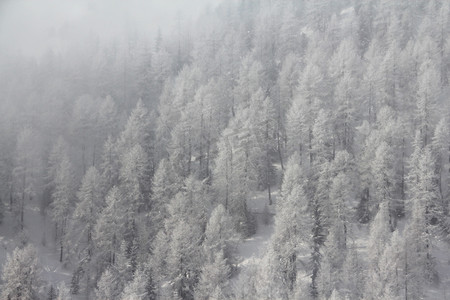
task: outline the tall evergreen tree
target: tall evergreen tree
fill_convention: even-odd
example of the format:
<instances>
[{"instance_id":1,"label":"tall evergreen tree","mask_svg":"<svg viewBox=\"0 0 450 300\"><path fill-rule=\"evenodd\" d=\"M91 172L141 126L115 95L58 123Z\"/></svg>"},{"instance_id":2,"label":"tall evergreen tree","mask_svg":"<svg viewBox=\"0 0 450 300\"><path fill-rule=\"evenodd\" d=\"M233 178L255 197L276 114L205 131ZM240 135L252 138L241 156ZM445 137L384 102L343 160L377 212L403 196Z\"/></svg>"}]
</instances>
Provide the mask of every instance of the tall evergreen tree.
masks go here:
<instances>
[{"instance_id":1,"label":"tall evergreen tree","mask_svg":"<svg viewBox=\"0 0 450 300\"><path fill-rule=\"evenodd\" d=\"M113 187L109 192L106 198L106 206L99 215L98 218L93 235L93 239L96 246L97 255L102 262L108 265L114 265L116 261L116 253L119 252L120 245L124 235L123 225L125 224L125 208L122 199L122 195L117 187Z\"/></svg>"},{"instance_id":2,"label":"tall evergreen tree","mask_svg":"<svg viewBox=\"0 0 450 300\"><path fill-rule=\"evenodd\" d=\"M62 263L64 252L64 245L66 242L66 236L69 217L74 206L75 198L75 180L71 164L67 156L64 156L58 166L56 172L54 182L54 189L52 195L52 201L50 206L52 218L56 226L56 235L60 248L60 255L59 259Z\"/></svg>"},{"instance_id":3,"label":"tall evergreen tree","mask_svg":"<svg viewBox=\"0 0 450 300\"><path fill-rule=\"evenodd\" d=\"M95 227L100 213L104 205L104 200L102 196L100 175L95 167L90 167L83 178L80 188L77 194L78 202L72 216L72 219L69 236L71 244L71 250L76 254L75 259L78 263L78 267L73 276L71 289L73 294L77 294L80 288L80 279L85 279L83 286L87 297L88 297L92 286L91 280L93 276L93 270L95 265L93 259L95 253L94 240L93 241Z\"/></svg>"},{"instance_id":4,"label":"tall evergreen tree","mask_svg":"<svg viewBox=\"0 0 450 300\"><path fill-rule=\"evenodd\" d=\"M389 214L388 203L384 202L379 205L379 210L371 224L368 245L369 252L368 255L369 262L365 293L366 297L375 298L381 297L383 292L383 280L380 271L380 260L383 253L384 249L388 242L391 234L391 230L389 222Z\"/></svg>"},{"instance_id":5,"label":"tall evergreen tree","mask_svg":"<svg viewBox=\"0 0 450 300\"><path fill-rule=\"evenodd\" d=\"M39 175L42 171L42 166L40 145L39 138L33 130L26 128L20 132L17 141L15 162L13 172L13 185L15 192L15 196L11 198L16 201L11 202L12 208L14 212L18 217L19 225L22 231L24 228L24 213L26 201L31 200L39 194L41 185L42 184L39 179Z\"/></svg>"},{"instance_id":6,"label":"tall evergreen tree","mask_svg":"<svg viewBox=\"0 0 450 300\"><path fill-rule=\"evenodd\" d=\"M39 291L41 283L40 274L40 265L39 265L36 251L33 246L29 245L22 249L16 248L12 255L8 255L7 259L3 268L2 277L3 284L2 287L1 297L5 299L21 299L30 300L39 298Z\"/></svg>"}]
</instances>

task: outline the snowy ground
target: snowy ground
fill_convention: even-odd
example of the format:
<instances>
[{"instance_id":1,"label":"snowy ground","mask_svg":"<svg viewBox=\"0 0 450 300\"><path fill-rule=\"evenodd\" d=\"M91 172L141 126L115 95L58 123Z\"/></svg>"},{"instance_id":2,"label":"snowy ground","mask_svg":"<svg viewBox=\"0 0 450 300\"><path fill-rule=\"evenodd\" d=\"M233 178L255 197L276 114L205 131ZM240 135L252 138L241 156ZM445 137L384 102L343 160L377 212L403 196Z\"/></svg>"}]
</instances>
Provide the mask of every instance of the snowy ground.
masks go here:
<instances>
[{"instance_id":1,"label":"snowy ground","mask_svg":"<svg viewBox=\"0 0 450 300\"><path fill-rule=\"evenodd\" d=\"M257 229L254 235L242 241L238 246L238 265L237 276L232 280L233 284L238 285L242 276L252 272L256 266L260 265L266 249L274 230L274 225L273 220L275 213L275 204L279 191L275 190L272 194L274 200L272 206L267 206L271 220L268 224L264 224L263 219L264 209L268 202L268 198L267 191L257 192L247 202L248 208L257 218ZM430 287L427 291L425 299L436 300L450 300L450 261L449 257L450 249L450 245L444 241L439 241L434 244L433 253L436 264L436 270L439 275L439 282L434 286ZM351 241L356 247L361 258L367 259L367 245L369 233L369 226L361 224L355 224L351 230L350 237ZM399 223L399 228L403 228L404 224Z\"/></svg>"},{"instance_id":2,"label":"snowy ground","mask_svg":"<svg viewBox=\"0 0 450 300\"><path fill-rule=\"evenodd\" d=\"M273 222L273 218L275 211L276 198L278 194L278 191L273 191L272 196L273 203L270 207L268 204L268 196L267 191L254 193L254 196L249 199L247 203L249 211L256 216L257 224L256 234L242 241L238 246L238 258L237 275L232 280L232 284L238 287L242 282L242 276L248 276L256 267L260 265L274 228ZM264 211L266 206L269 217L266 225L264 221Z\"/></svg>"},{"instance_id":3,"label":"snowy ground","mask_svg":"<svg viewBox=\"0 0 450 300\"><path fill-rule=\"evenodd\" d=\"M268 199L267 192L258 193L249 200L247 204L251 213L255 214L257 221L257 229L255 235L244 240L238 247L239 261L239 267L244 268L250 264L257 264L261 258L273 232L273 215L275 211L274 207L278 191L272 193L273 204L268 207ZM264 215L264 209L267 204L269 215L269 222L265 225L263 221Z\"/></svg>"},{"instance_id":4,"label":"snowy ground","mask_svg":"<svg viewBox=\"0 0 450 300\"><path fill-rule=\"evenodd\" d=\"M254 235L242 241L238 246L238 257L237 274L232 280L236 285L240 280L242 275L260 265L261 261L274 230L273 218L275 213L275 204L279 191L275 190L272 194L274 203L269 207L267 191L257 192L248 201L248 209L257 217L257 229ZM51 223L40 214L38 207L31 203L25 209L25 231L29 241L36 247L40 263L42 267L42 278L48 287L51 283L55 288L62 280L69 287L71 275L71 270L63 268L58 259L58 252L53 241ZM426 299L450 300L450 260L448 259L450 251L450 245L444 241L439 241L434 244L433 253L440 282L428 289ZM6 211L3 223L0 227L0 271L6 259L7 253L10 254L23 238L17 235L11 227L4 224L12 224L12 216ZM367 239L369 231L367 225L355 225L352 229L352 238L362 259L367 257ZM263 222L265 205L267 205L270 219L268 223ZM46 243L43 245L44 239Z\"/></svg>"},{"instance_id":5,"label":"snowy ground","mask_svg":"<svg viewBox=\"0 0 450 300\"><path fill-rule=\"evenodd\" d=\"M21 241L26 239L30 243L34 245L37 251L38 259L42 269L41 277L45 283L46 288L52 284L55 288L63 280L68 287L71 279L71 270L64 269L58 260L59 256L53 241L53 237L47 235L52 232L50 222L45 220L45 216L41 215L39 209L35 203L30 203L26 206L24 215L25 229L25 236L18 236L11 227L6 225L13 223L12 217L9 211L5 212L5 217L1 226L0 224L0 270L2 270L8 254L12 254L13 250L20 245Z\"/></svg>"},{"instance_id":6,"label":"snowy ground","mask_svg":"<svg viewBox=\"0 0 450 300\"><path fill-rule=\"evenodd\" d=\"M25 219L25 231L28 242L34 245L38 253L39 261L42 267L42 272L41 277L45 282L47 287L51 285L55 287L62 281L69 287L72 270L65 269L58 260L59 254L52 235L53 229L50 221L41 214L36 204L32 203L28 203L25 210L24 221ZM278 192L276 189L272 194L273 204L268 206L268 196L267 191L257 192L248 202L249 210L257 217L257 229L255 235L242 241L238 247L239 262L238 267L238 274L244 273L253 266L258 266L273 232L273 216L275 212L275 205ZM7 254L11 254L24 238L18 236L10 226L5 225L13 223L11 213L6 212L2 225L0 225L0 270L3 269L3 265L6 260ZM268 224L264 224L263 219L265 206L268 207L269 216L269 220ZM239 274L236 279L238 281Z\"/></svg>"}]
</instances>

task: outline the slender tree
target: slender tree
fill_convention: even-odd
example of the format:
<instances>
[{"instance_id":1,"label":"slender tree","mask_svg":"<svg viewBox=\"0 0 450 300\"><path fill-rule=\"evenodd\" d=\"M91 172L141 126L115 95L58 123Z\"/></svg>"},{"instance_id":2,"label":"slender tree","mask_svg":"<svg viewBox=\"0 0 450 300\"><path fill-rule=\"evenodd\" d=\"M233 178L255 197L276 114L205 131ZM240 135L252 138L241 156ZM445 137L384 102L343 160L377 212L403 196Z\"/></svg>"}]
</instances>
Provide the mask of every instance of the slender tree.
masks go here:
<instances>
[{"instance_id":1,"label":"slender tree","mask_svg":"<svg viewBox=\"0 0 450 300\"><path fill-rule=\"evenodd\" d=\"M39 291L41 283L40 274L40 265L39 265L36 251L33 246L29 245L22 249L16 248L12 254L13 255L8 255L6 262L3 268L2 277L3 282L1 296L5 299L23 299L28 300L37 299L39 296Z\"/></svg>"}]
</instances>

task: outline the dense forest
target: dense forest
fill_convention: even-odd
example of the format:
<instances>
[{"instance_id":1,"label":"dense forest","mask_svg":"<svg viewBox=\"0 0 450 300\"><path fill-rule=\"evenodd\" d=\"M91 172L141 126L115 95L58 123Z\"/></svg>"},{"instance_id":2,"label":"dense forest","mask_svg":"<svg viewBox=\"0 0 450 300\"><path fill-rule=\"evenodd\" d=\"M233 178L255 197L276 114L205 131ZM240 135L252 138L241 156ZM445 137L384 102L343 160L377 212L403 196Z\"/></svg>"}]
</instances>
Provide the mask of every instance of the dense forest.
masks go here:
<instances>
[{"instance_id":1,"label":"dense forest","mask_svg":"<svg viewBox=\"0 0 450 300\"><path fill-rule=\"evenodd\" d=\"M259 0L226 1L205 11L193 24L180 19L174 29L162 28L155 38L129 31L124 38L107 39L94 35L64 51L48 51L36 59L14 54L0 57L0 241L1 299L392 299L444 299L450 278L450 0ZM272 230L257 262L249 266L241 264L240 245L253 238L260 227ZM45 261L54 260L67 278L44 277ZM257 194L262 210L255 210L250 202ZM42 239L36 242L33 233L42 232ZM39 254L49 249L51 258Z\"/></svg>"}]
</instances>

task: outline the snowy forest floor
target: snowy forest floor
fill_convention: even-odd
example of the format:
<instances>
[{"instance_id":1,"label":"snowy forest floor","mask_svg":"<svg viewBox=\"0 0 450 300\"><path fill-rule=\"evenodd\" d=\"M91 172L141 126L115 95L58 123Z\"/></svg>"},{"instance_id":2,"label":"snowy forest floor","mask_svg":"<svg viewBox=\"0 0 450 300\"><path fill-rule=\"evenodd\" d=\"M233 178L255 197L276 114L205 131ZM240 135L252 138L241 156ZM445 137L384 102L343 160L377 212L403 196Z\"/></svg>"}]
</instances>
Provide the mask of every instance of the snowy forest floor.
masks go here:
<instances>
[{"instance_id":1,"label":"snowy forest floor","mask_svg":"<svg viewBox=\"0 0 450 300\"><path fill-rule=\"evenodd\" d=\"M245 277L253 276L256 269L261 263L266 249L274 230L274 220L276 200L278 195L278 190L272 191L272 205L268 206L268 195L267 191L255 192L246 203L249 210L256 218L256 230L255 234L241 241L237 248L237 256L238 261L236 275L231 281L232 288L237 294L237 295L245 289L249 289L249 286L242 286L243 282L248 282ZM267 207L266 213L265 211L265 207Z\"/></svg>"},{"instance_id":2,"label":"snowy forest floor","mask_svg":"<svg viewBox=\"0 0 450 300\"><path fill-rule=\"evenodd\" d=\"M278 190L272 193L273 204L268 206L268 222L264 222L264 209L268 202L267 191L256 193L247 203L249 209L256 217L257 225L255 234L247 239L244 239L238 247L238 253L239 261L238 268L240 272L252 265L256 265L260 262L274 229L273 216L275 212L275 208L276 198L278 194Z\"/></svg>"},{"instance_id":3,"label":"snowy forest floor","mask_svg":"<svg viewBox=\"0 0 450 300\"><path fill-rule=\"evenodd\" d=\"M24 221L24 230L25 234L21 235L16 234L20 230L15 230L10 226L6 226L3 224L12 224L15 222L9 210L5 214L0 230L0 269L2 270L8 254L12 254L13 250L18 246L26 242L34 245L37 252L39 262L42 268L41 278L44 283L43 288L48 288L51 284L56 288L63 280L68 288L69 287L72 270L63 267L59 260L59 253L54 242L54 238L48 235L53 232L51 222L45 216L41 214L37 203L29 203L25 206ZM75 296L73 299L77 299Z\"/></svg>"},{"instance_id":4,"label":"snowy forest floor","mask_svg":"<svg viewBox=\"0 0 450 300\"><path fill-rule=\"evenodd\" d=\"M7 254L11 254L15 247L26 241L33 244L37 249L39 261L42 267L41 277L45 283L44 287L48 288L52 284L55 288L62 280L69 287L72 270L63 267L58 260L59 253L51 235L53 229L50 221L41 214L37 203L27 203L24 216L26 236L18 236L12 227L3 225L14 223L12 214L7 210L0 228L0 269L3 269ZM249 287L239 286L245 281L243 277L252 275L256 267L260 266L264 255L274 230L274 222L276 199L279 194L279 190L274 190L272 194L273 204L269 207L267 191L254 192L247 204L250 212L256 216L257 226L255 234L241 241L237 248L238 260L236 274L231 282L235 290ZM445 241L434 240L433 250L439 282L429 288L425 299L450 299L450 262L447 257L450 250L450 245ZM363 259L367 259L367 240L369 231L367 225L355 225L352 229L352 237L359 254ZM398 227L402 229L404 224L400 222ZM268 213L264 213L266 205Z\"/></svg>"},{"instance_id":5,"label":"snowy forest floor","mask_svg":"<svg viewBox=\"0 0 450 300\"><path fill-rule=\"evenodd\" d=\"M268 196L267 191L256 192L250 198L247 203L249 211L256 216L257 226L255 234L241 241L237 248L238 260L236 276L232 279L232 284L235 290L239 290L243 288L250 288L241 286L245 276L252 276L258 266L264 262L262 260L274 230L274 219L276 212L276 200L280 190L273 190L272 195L273 204L268 206ZM448 242L442 241L436 239L433 246L433 255L436 265L436 271L438 275L438 282L430 286L426 293L426 299L435 300L445 300L450 299L450 260L448 260L448 254L450 251L450 246ZM350 237L350 241L356 247L361 258L367 263L367 245L369 234L369 226L361 224L356 224L351 228ZM268 222L264 221L265 215L264 210L267 205L268 209ZM404 227L403 220L398 223L399 230L403 230ZM308 274L302 274L307 278Z\"/></svg>"}]
</instances>

